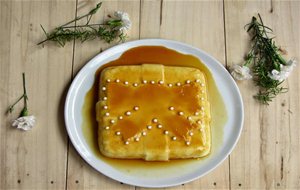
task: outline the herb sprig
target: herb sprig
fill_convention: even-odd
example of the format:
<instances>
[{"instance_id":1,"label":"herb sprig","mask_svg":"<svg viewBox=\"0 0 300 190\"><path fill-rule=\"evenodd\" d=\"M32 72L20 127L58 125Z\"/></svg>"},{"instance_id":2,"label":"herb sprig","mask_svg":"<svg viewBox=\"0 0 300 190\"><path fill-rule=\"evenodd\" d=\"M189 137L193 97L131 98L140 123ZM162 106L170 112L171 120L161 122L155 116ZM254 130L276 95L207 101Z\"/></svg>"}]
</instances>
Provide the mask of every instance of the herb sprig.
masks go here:
<instances>
[{"instance_id":1,"label":"herb sprig","mask_svg":"<svg viewBox=\"0 0 300 190\"><path fill-rule=\"evenodd\" d=\"M273 30L269 27L265 26L261 18L260 14L258 14L258 19L253 16L251 22L245 26L247 30L252 37L251 39L252 45L251 49L246 56L244 66L252 65L252 70L254 77L255 84L260 88L258 93L253 97L262 103L267 104L280 93L284 93L288 91L288 89L280 86L284 80L274 80L270 75L274 70L280 72L283 66L287 66L287 62L283 58L280 53L280 48L277 47L274 41L274 37L269 37L269 34L272 34Z\"/></svg>"},{"instance_id":2,"label":"herb sprig","mask_svg":"<svg viewBox=\"0 0 300 190\"><path fill-rule=\"evenodd\" d=\"M56 42L63 47L66 43L75 39L84 42L88 40L92 40L96 38L103 40L108 43L113 41L118 38L120 41L124 41L127 36L125 32L124 28L129 28L131 24L129 19L127 16L125 22L130 25L126 27L126 23L124 23L124 19L120 17L114 19L110 19L102 23L90 24L91 19L97 12L100 8L103 2L99 2L95 8L91 10L86 14L78 17L56 28L52 31L48 33L41 24L42 31L45 33L46 39L38 43L38 45L44 44L46 42L51 41ZM76 26L76 22L83 19L87 20L85 24Z\"/></svg>"}]
</instances>

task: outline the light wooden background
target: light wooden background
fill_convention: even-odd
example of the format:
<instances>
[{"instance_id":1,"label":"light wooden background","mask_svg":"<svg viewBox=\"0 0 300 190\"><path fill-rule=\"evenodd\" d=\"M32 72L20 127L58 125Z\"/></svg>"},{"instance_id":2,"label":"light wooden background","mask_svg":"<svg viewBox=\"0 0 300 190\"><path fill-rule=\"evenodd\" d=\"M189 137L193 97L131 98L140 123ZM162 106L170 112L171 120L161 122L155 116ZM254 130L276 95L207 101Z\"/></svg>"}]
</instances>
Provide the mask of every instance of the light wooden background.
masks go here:
<instances>
[{"instance_id":1,"label":"light wooden background","mask_svg":"<svg viewBox=\"0 0 300 190\"><path fill-rule=\"evenodd\" d=\"M82 44L73 42L62 48L50 44L42 48L35 44L44 37L39 25L43 24L45 28L50 29L90 10L99 1L78 0L56 1L29 0L19 1L0 0L0 83L0 189L126 189L130 190L143 188L129 186L112 180L97 172L84 162L74 149L66 133L63 116L63 109L65 96L72 79L83 65L101 51L116 44L107 45L96 40ZM253 15L260 13L267 25L275 30L277 43L288 51L288 57L294 56L300 61L300 1L208 1L134 0L130 1L114 0L105 2L95 21L103 20L106 15L116 10L123 10L130 14L133 24L129 40L148 38L162 38L176 40L187 43L207 51L225 65L229 66L234 63L240 63L249 46L249 37L243 28ZM256 90L252 82L242 82L238 84L242 93L245 107L245 124L240 140L231 155L214 171L198 180L169 189L300 189L300 77L299 65L284 85L290 88L289 92L280 96L268 106L259 105L252 97ZM30 111L37 117L37 124L31 132L24 132L14 129L10 125L12 120L18 116L18 110L9 116L5 114L6 109L22 92L21 72L26 72Z\"/></svg>"}]
</instances>

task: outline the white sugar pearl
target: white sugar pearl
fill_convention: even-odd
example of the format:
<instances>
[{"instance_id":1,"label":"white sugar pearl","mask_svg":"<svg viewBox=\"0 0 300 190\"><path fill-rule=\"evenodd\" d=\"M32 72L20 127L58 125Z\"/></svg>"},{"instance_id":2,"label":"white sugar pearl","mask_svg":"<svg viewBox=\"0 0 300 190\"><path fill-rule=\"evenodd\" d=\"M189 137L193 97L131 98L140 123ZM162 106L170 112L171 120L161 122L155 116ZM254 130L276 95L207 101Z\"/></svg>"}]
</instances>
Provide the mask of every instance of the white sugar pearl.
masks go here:
<instances>
[{"instance_id":1,"label":"white sugar pearl","mask_svg":"<svg viewBox=\"0 0 300 190\"><path fill-rule=\"evenodd\" d=\"M105 114L105 116L109 116L110 115L107 111Z\"/></svg>"},{"instance_id":2,"label":"white sugar pearl","mask_svg":"<svg viewBox=\"0 0 300 190\"><path fill-rule=\"evenodd\" d=\"M128 81L124 81L124 84L127 85L130 83Z\"/></svg>"},{"instance_id":3,"label":"white sugar pearl","mask_svg":"<svg viewBox=\"0 0 300 190\"><path fill-rule=\"evenodd\" d=\"M204 83L201 83L201 86L204 87L205 86Z\"/></svg>"},{"instance_id":4,"label":"white sugar pearl","mask_svg":"<svg viewBox=\"0 0 300 190\"><path fill-rule=\"evenodd\" d=\"M190 146L188 145L192 144L188 141L186 141L186 145Z\"/></svg>"},{"instance_id":5,"label":"white sugar pearl","mask_svg":"<svg viewBox=\"0 0 300 190\"><path fill-rule=\"evenodd\" d=\"M202 124L202 121L200 120L197 121L198 124Z\"/></svg>"},{"instance_id":6,"label":"white sugar pearl","mask_svg":"<svg viewBox=\"0 0 300 190\"><path fill-rule=\"evenodd\" d=\"M157 128L161 129L163 127L161 126L163 125L159 124L158 123Z\"/></svg>"},{"instance_id":7,"label":"white sugar pearl","mask_svg":"<svg viewBox=\"0 0 300 190\"><path fill-rule=\"evenodd\" d=\"M195 112L194 115L198 116L199 114L199 112Z\"/></svg>"},{"instance_id":8,"label":"white sugar pearl","mask_svg":"<svg viewBox=\"0 0 300 190\"><path fill-rule=\"evenodd\" d=\"M120 134L121 136L121 132L119 131L118 130L115 134L119 136Z\"/></svg>"},{"instance_id":9,"label":"white sugar pearl","mask_svg":"<svg viewBox=\"0 0 300 190\"><path fill-rule=\"evenodd\" d=\"M118 83L121 81L118 79L114 80Z\"/></svg>"},{"instance_id":10,"label":"white sugar pearl","mask_svg":"<svg viewBox=\"0 0 300 190\"><path fill-rule=\"evenodd\" d=\"M110 120L110 123L113 124L115 123L115 120Z\"/></svg>"},{"instance_id":11,"label":"white sugar pearl","mask_svg":"<svg viewBox=\"0 0 300 190\"><path fill-rule=\"evenodd\" d=\"M189 135L192 136L195 134L193 132L189 132Z\"/></svg>"},{"instance_id":12,"label":"white sugar pearl","mask_svg":"<svg viewBox=\"0 0 300 190\"><path fill-rule=\"evenodd\" d=\"M103 105L103 109L107 110L108 108L109 107L105 105L104 107Z\"/></svg>"},{"instance_id":13,"label":"white sugar pearl","mask_svg":"<svg viewBox=\"0 0 300 190\"><path fill-rule=\"evenodd\" d=\"M133 83L133 86L136 87L139 85L137 83Z\"/></svg>"},{"instance_id":14,"label":"white sugar pearl","mask_svg":"<svg viewBox=\"0 0 300 190\"><path fill-rule=\"evenodd\" d=\"M128 111L124 113L128 116L132 115L131 114L131 113L132 112Z\"/></svg>"},{"instance_id":15,"label":"white sugar pearl","mask_svg":"<svg viewBox=\"0 0 300 190\"><path fill-rule=\"evenodd\" d=\"M107 100L107 97L103 97L103 100Z\"/></svg>"},{"instance_id":16,"label":"white sugar pearl","mask_svg":"<svg viewBox=\"0 0 300 190\"><path fill-rule=\"evenodd\" d=\"M143 136L146 136L147 134L144 130L142 133Z\"/></svg>"},{"instance_id":17,"label":"white sugar pearl","mask_svg":"<svg viewBox=\"0 0 300 190\"><path fill-rule=\"evenodd\" d=\"M136 136L135 141L138 142L139 140L138 136L137 138Z\"/></svg>"},{"instance_id":18,"label":"white sugar pearl","mask_svg":"<svg viewBox=\"0 0 300 190\"><path fill-rule=\"evenodd\" d=\"M178 86L181 86L181 83L179 82L175 84Z\"/></svg>"},{"instance_id":19,"label":"white sugar pearl","mask_svg":"<svg viewBox=\"0 0 300 190\"><path fill-rule=\"evenodd\" d=\"M107 84L108 83L112 81L109 79L106 80Z\"/></svg>"},{"instance_id":20,"label":"white sugar pearl","mask_svg":"<svg viewBox=\"0 0 300 190\"><path fill-rule=\"evenodd\" d=\"M149 125L148 124L147 129L151 130L149 129L152 129L152 127L153 126Z\"/></svg>"},{"instance_id":21,"label":"white sugar pearl","mask_svg":"<svg viewBox=\"0 0 300 190\"><path fill-rule=\"evenodd\" d=\"M169 106L169 110L174 110L174 107L172 105L170 108Z\"/></svg>"},{"instance_id":22,"label":"white sugar pearl","mask_svg":"<svg viewBox=\"0 0 300 190\"><path fill-rule=\"evenodd\" d=\"M181 116L185 114L181 111L177 113L179 114L177 115L181 115Z\"/></svg>"},{"instance_id":23,"label":"white sugar pearl","mask_svg":"<svg viewBox=\"0 0 300 190\"><path fill-rule=\"evenodd\" d=\"M169 87L172 87L174 85L172 84L168 84Z\"/></svg>"},{"instance_id":24,"label":"white sugar pearl","mask_svg":"<svg viewBox=\"0 0 300 190\"><path fill-rule=\"evenodd\" d=\"M188 120L192 120L192 117L190 116L187 117Z\"/></svg>"},{"instance_id":25,"label":"white sugar pearl","mask_svg":"<svg viewBox=\"0 0 300 190\"><path fill-rule=\"evenodd\" d=\"M129 141L125 141L125 145L128 145L129 143Z\"/></svg>"},{"instance_id":26,"label":"white sugar pearl","mask_svg":"<svg viewBox=\"0 0 300 190\"><path fill-rule=\"evenodd\" d=\"M123 116L119 116L118 119L121 120L123 119Z\"/></svg>"},{"instance_id":27,"label":"white sugar pearl","mask_svg":"<svg viewBox=\"0 0 300 190\"><path fill-rule=\"evenodd\" d=\"M190 80L186 80L186 84L190 84L191 81Z\"/></svg>"},{"instance_id":28,"label":"white sugar pearl","mask_svg":"<svg viewBox=\"0 0 300 190\"><path fill-rule=\"evenodd\" d=\"M143 84L147 84L147 80L143 80L143 82L142 80Z\"/></svg>"},{"instance_id":29,"label":"white sugar pearl","mask_svg":"<svg viewBox=\"0 0 300 190\"><path fill-rule=\"evenodd\" d=\"M204 107L201 106L200 110L201 109L203 111L204 111Z\"/></svg>"},{"instance_id":30,"label":"white sugar pearl","mask_svg":"<svg viewBox=\"0 0 300 190\"><path fill-rule=\"evenodd\" d=\"M108 126L106 126L105 129L108 130L111 128Z\"/></svg>"},{"instance_id":31,"label":"white sugar pearl","mask_svg":"<svg viewBox=\"0 0 300 190\"><path fill-rule=\"evenodd\" d=\"M165 82L161 80L157 83L162 84Z\"/></svg>"},{"instance_id":32,"label":"white sugar pearl","mask_svg":"<svg viewBox=\"0 0 300 190\"><path fill-rule=\"evenodd\" d=\"M195 82L199 83L200 81L200 79L196 79Z\"/></svg>"},{"instance_id":33,"label":"white sugar pearl","mask_svg":"<svg viewBox=\"0 0 300 190\"><path fill-rule=\"evenodd\" d=\"M134 106L134 108L132 108L136 111L140 109L139 108L138 106Z\"/></svg>"},{"instance_id":34,"label":"white sugar pearl","mask_svg":"<svg viewBox=\"0 0 300 190\"><path fill-rule=\"evenodd\" d=\"M169 134L169 131L165 130L167 131L164 131L164 134L167 135Z\"/></svg>"},{"instance_id":35,"label":"white sugar pearl","mask_svg":"<svg viewBox=\"0 0 300 190\"><path fill-rule=\"evenodd\" d=\"M203 90L201 90L201 93L205 93L205 91Z\"/></svg>"},{"instance_id":36,"label":"white sugar pearl","mask_svg":"<svg viewBox=\"0 0 300 190\"><path fill-rule=\"evenodd\" d=\"M201 97L202 102L204 99L204 97Z\"/></svg>"},{"instance_id":37,"label":"white sugar pearl","mask_svg":"<svg viewBox=\"0 0 300 190\"><path fill-rule=\"evenodd\" d=\"M154 118L151 120L155 123L159 122L158 121L158 119L156 118Z\"/></svg>"},{"instance_id":38,"label":"white sugar pearl","mask_svg":"<svg viewBox=\"0 0 300 190\"><path fill-rule=\"evenodd\" d=\"M151 84L155 84L155 81L151 80L153 81L150 81Z\"/></svg>"},{"instance_id":39,"label":"white sugar pearl","mask_svg":"<svg viewBox=\"0 0 300 190\"><path fill-rule=\"evenodd\" d=\"M174 135L172 138L173 141L176 141L177 139L176 135L175 137Z\"/></svg>"}]
</instances>

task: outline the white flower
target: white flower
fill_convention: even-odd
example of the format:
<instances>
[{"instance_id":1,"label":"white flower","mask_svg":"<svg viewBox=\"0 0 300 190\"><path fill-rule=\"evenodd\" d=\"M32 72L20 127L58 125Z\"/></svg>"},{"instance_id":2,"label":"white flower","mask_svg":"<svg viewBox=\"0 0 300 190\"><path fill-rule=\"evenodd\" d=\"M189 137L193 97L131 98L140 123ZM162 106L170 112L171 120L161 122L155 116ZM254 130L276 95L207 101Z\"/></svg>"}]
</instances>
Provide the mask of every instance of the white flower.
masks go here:
<instances>
[{"instance_id":1,"label":"white flower","mask_svg":"<svg viewBox=\"0 0 300 190\"><path fill-rule=\"evenodd\" d=\"M123 32L124 32L130 29L131 27L131 23L128 13L120 11L116 11L114 14L114 15L116 18L117 19L118 19L122 21L122 27L121 25L118 29Z\"/></svg>"},{"instance_id":2,"label":"white flower","mask_svg":"<svg viewBox=\"0 0 300 190\"><path fill-rule=\"evenodd\" d=\"M33 125L34 127L35 121L35 117L33 116L22 116L24 117L20 117L13 121L12 126L18 128L16 129L21 129L26 131L32 129Z\"/></svg>"},{"instance_id":3,"label":"white flower","mask_svg":"<svg viewBox=\"0 0 300 190\"><path fill-rule=\"evenodd\" d=\"M242 66L235 64L231 67L231 75L237 80L248 80L252 78L252 75L250 73L250 69L246 66Z\"/></svg>"},{"instance_id":4,"label":"white flower","mask_svg":"<svg viewBox=\"0 0 300 190\"><path fill-rule=\"evenodd\" d=\"M268 77L274 80L276 80L280 82L284 81L290 74L296 65L296 60L294 59L292 59L287 62L287 65L282 65L281 63L280 67L280 71L279 71L275 69L272 70L271 73L268 74Z\"/></svg>"}]
</instances>

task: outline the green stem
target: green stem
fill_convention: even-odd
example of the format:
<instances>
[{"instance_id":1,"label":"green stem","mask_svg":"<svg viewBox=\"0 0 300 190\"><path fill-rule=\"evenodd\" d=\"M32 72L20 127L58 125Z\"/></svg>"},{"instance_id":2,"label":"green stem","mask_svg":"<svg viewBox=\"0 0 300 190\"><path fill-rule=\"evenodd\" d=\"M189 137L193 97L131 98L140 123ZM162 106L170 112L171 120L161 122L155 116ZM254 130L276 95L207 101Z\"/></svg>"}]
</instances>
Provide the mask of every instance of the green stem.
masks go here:
<instances>
[{"instance_id":1,"label":"green stem","mask_svg":"<svg viewBox=\"0 0 300 190\"><path fill-rule=\"evenodd\" d=\"M23 81L23 89L24 95L23 93L24 101L24 107L28 108L27 107L27 102L28 98L26 90L26 84L25 77L25 73L22 73Z\"/></svg>"},{"instance_id":2,"label":"green stem","mask_svg":"<svg viewBox=\"0 0 300 190\"><path fill-rule=\"evenodd\" d=\"M10 112L12 112L15 105L21 100L22 100L23 97L24 99L24 93L20 98L9 107L8 112L12 113Z\"/></svg>"},{"instance_id":3,"label":"green stem","mask_svg":"<svg viewBox=\"0 0 300 190\"><path fill-rule=\"evenodd\" d=\"M26 116L28 115L27 102L28 98L26 90L26 84L25 77L25 73L22 73L23 85L23 95L17 99L17 101L15 102L9 107L8 112L11 113L13 111L14 107L17 103L23 99L24 99L24 106L21 112L20 116Z\"/></svg>"},{"instance_id":4,"label":"green stem","mask_svg":"<svg viewBox=\"0 0 300 190\"><path fill-rule=\"evenodd\" d=\"M61 28L70 24L76 21L80 20L85 17L91 16L97 12L100 7L101 7L102 3L101 1L100 3L98 3L94 9L93 9L88 13L82 16L78 17L77 17L74 19L64 24L57 28ZM91 17L88 19L87 25L88 24L91 18Z\"/></svg>"},{"instance_id":5,"label":"green stem","mask_svg":"<svg viewBox=\"0 0 300 190\"><path fill-rule=\"evenodd\" d=\"M108 25L106 24L88 24L90 25L85 25L71 26L67 26L61 27L65 29L68 28L74 28L87 27L95 26Z\"/></svg>"},{"instance_id":6,"label":"green stem","mask_svg":"<svg viewBox=\"0 0 300 190\"><path fill-rule=\"evenodd\" d=\"M264 34L266 38L268 38L267 31L266 33L265 27L263 23L262 19L259 13L258 12L258 16L260 20ZM259 23L258 22L258 24L259 24Z\"/></svg>"},{"instance_id":7,"label":"green stem","mask_svg":"<svg viewBox=\"0 0 300 190\"><path fill-rule=\"evenodd\" d=\"M72 23L81 19L90 15L92 13L88 13L84 15L76 18L64 24L59 27L56 28L62 28Z\"/></svg>"},{"instance_id":8,"label":"green stem","mask_svg":"<svg viewBox=\"0 0 300 190\"><path fill-rule=\"evenodd\" d=\"M42 41L37 44L38 45L42 44L51 39L51 38L48 38ZM54 38L52 38L52 39L53 39Z\"/></svg>"}]
</instances>

